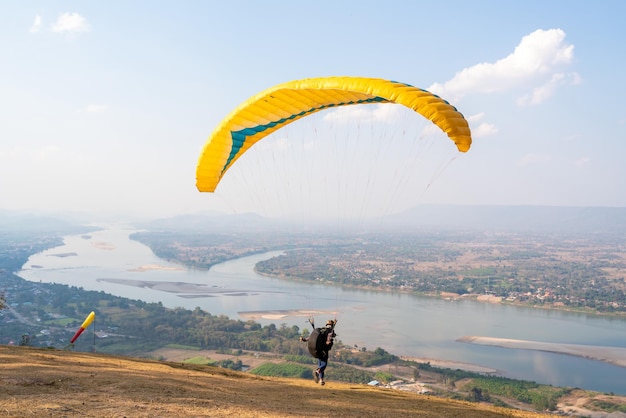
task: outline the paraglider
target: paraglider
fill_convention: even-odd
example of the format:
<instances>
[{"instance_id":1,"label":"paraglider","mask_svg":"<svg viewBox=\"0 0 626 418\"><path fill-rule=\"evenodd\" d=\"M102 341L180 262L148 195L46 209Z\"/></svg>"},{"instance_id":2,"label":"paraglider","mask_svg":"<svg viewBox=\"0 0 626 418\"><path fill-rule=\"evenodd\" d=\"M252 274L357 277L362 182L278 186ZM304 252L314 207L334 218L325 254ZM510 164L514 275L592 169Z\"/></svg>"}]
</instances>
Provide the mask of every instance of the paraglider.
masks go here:
<instances>
[{"instance_id":1,"label":"paraglider","mask_svg":"<svg viewBox=\"0 0 626 418\"><path fill-rule=\"evenodd\" d=\"M413 110L435 124L453 141L460 152L468 152L472 141L469 126L463 115L453 106L441 98L425 90L400 82L375 78L353 77L326 77L292 81L272 87L248 99L228 115L215 129L205 144L196 168L196 186L200 192L214 192L227 170L254 144L279 129L297 120L323 110L341 106L381 103L396 103Z\"/></svg>"},{"instance_id":2,"label":"paraglider","mask_svg":"<svg viewBox=\"0 0 626 418\"><path fill-rule=\"evenodd\" d=\"M312 318L308 320L313 329L308 338L300 337L300 341L307 343L308 350L313 357L317 359L317 367L314 371L314 378L315 382L325 386L325 370L328 364L329 352L334 344L334 339L336 336L334 329L337 323L337 320L328 320L324 328L316 328Z\"/></svg>"}]
</instances>

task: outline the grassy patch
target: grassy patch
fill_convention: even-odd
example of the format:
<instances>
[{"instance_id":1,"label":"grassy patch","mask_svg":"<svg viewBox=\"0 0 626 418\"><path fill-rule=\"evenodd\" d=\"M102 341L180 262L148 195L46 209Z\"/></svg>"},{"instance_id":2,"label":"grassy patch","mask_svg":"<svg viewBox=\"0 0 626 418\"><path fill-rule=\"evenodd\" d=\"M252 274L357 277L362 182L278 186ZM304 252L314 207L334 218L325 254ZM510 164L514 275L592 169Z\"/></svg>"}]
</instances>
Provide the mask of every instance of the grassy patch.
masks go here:
<instances>
[{"instance_id":1,"label":"grassy patch","mask_svg":"<svg viewBox=\"0 0 626 418\"><path fill-rule=\"evenodd\" d=\"M479 268L475 268L461 271L460 274L468 276L478 277L482 277L494 275L496 272L494 268L490 267L481 267Z\"/></svg>"},{"instance_id":2,"label":"grassy patch","mask_svg":"<svg viewBox=\"0 0 626 418\"><path fill-rule=\"evenodd\" d=\"M534 382L520 381L499 377L482 377L478 378L474 378L467 384L463 387L470 392L477 393L478 390L484 395L495 395L508 397L531 405L538 410L555 410L556 408L558 399L566 392L566 389L544 385L539 385Z\"/></svg>"},{"instance_id":3,"label":"grassy patch","mask_svg":"<svg viewBox=\"0 0 626 418\"><path fill-rule=\"evenodd\" d=\"M76 319L72 318L59 318L61 319L48 320L44 322L48 325L55 325L65 327L72 323L77 321Z\"/></svg>"},{"instance_id":4,"label":"grassy patch","mask_svg":"<svg viewBox=\"0 0 626 418\"><path fill-rule=\"evenodd\" d=\"M271 363L265 363L250 371L250 373L263 376L287 377L302 378L312 378L312 370L310 367L306 367L299 364L289 363L283 363L279 364Z\"/></svg>"},{"instance_id":5,"label":"grassy patch","mask_svg":"<svg viewBox=\"0 0 626 418\"><path fill-rule=\"evenodd\" d=\"M608 412L621 412L626 413L626 405L624 404L616 403L604 400L591 400L588 404L592 406L597 409Z\"/></svg>"},{"instance_id":6,"label":"grassy patch","mask_svg":"<svg viewBox=\"0 0 626 418\"><path fill-rule=\"evenodd\" d=\"M183 363L205 365L214 363L213 361L203 356L196 356L183 360Z\"/></svg>"},{"instance_id":7,"label":"grassy patch","mask_svg":"<svg viewBox=\"0 0 626 418\"><path fill-rule=\"evenodd\" d=\"M102 340L98 345L98 351L103 353L127 355L133 355L139 357L145 357L145 353L151 352L163 346L148 342L140 342L136 340L115 339L111 338L112 339L106 339L106 344Z\"/></svg>"},{"instance_id":8,"label":"grassy patch","mask_svg":"<svg viewBox=\"0 0 626 418\"><path fill-rule=\"evenodd\" d=\"M197 351L201 350L201 348L196 346L187 345L171 343L172 344L168 344L164 347L172 349L180 349Z\"/></svg>"}]
</instances>

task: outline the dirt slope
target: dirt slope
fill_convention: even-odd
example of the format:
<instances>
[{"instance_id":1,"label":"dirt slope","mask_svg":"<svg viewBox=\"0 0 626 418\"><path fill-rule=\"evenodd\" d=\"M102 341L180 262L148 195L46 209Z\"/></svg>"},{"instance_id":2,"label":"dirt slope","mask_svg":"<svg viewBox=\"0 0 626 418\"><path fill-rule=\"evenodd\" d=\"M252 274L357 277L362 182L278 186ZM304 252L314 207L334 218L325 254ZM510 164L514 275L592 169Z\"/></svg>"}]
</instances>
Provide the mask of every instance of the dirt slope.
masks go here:
<instances>
[{"instance_id":1,"label":"dirt slope","mask_svg":"<svg viewBox=\"0 0 626 418\"><path fill-rule=\"evenodd\" d=\"M0 346L0 416L19 417L231 417L439 417L540 417L544 415L448 400L387 389L380 389L362 385L331 382L322 387L309 380L266 378L205 366L199 366L96 354L7 346Z\"/></svg>"}]
</instances>

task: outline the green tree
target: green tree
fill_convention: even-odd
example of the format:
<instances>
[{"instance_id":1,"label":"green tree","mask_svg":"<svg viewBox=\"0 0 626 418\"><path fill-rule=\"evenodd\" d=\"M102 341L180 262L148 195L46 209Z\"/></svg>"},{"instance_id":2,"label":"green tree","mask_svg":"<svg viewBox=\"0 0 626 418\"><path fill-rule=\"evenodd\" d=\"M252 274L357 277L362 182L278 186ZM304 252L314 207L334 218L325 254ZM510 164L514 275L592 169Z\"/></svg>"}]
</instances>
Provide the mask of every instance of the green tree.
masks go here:
<instances>
[{"instance_id":1,"label":"green tree","mask_svg":"<svg viewBox=\"0 0 626 418\"><path fill-rule=\"evenodd\" d=\"M394 378L393 374L386 372L385 372L380 371L375 373L375 379L383 383L389 383L394 380Z\"/></svg>"}]
</instances>

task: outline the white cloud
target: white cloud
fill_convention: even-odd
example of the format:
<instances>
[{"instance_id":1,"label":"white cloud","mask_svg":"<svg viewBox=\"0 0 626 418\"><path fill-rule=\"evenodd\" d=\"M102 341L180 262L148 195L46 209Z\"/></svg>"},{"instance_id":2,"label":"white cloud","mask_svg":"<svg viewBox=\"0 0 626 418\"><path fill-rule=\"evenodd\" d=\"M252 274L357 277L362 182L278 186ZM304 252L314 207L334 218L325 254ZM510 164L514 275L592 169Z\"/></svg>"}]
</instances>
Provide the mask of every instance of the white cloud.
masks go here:
<instances>
[{"instance_id":1,"label":"white cloud","mask_svg":"<svg viewBox=\"0 0 626 418\"><path fill-rule=\"evenodd\" d=\"M590 163L591 160L587 157L581 157L574 161L574 165L579 167L584 166Z\"/></svg>"},{"instance_id":2,"label":"white cloud","mask_svg":"<svg viewBox=\"0 0 626 418\"><path fill-rule=\"evenodd\" d=\"M0 161L7 162L14 160L18 158L22 155L24 151L23 147L19 146L14 146L14 147L7 149L1 149L0 147Z\"/></svg>"},{"instance_id":3,"label":"white cloud","mask_svg":"<svg viewBox=\"0 0 626 418\"><path fill-rule=\"evenodd\" d=\"M538 105L554 95L555 90L559 87L565 85L574 85L580 83L580 76L576 73L569 74L558 73L553 74L552 78L540 86L534 88L530 94L524 95L517 99L517 104L521 106Z\"/></svg>"},{"instance_id":4,"label":"white cloud","mask_svg":"<svg viewBox=\"0 0 626 418\"><path fill-rule=\"evenodd\" d=\"M38 165L45 162L58 167L64 166L71 162L83 160L86 157L79 152L61 146L50 144L43 144L35 146L27 145L28 146L19 145L2 149L0 147L0 167L4 170L8 164L23 169L29 170L34 164Z\"/></svg>"},{"instance_id":5,"label":"white cloud","mask_svg":"<svg viewBox=\"0 0 626 418\"><path fill-rule=\"evenodd\" d=\"M567 142L574 142L579 140L583 138L583 135L579 134L573 134L566 137L565 137L564 141Z\"/></svg>"},{"instance_id":6,"label":"white cloud","mask_svg":"<svg viewBox=\"0 0 626 418\"><path fill-rule=\"evenodd\" d=\"M543 154L527 154L522 157L518 163L518 165L523 166L534 165L539 164L543 164L547 163L551 161L551 157L547 155Z\"/></svg>"},{"instance_id":7,"label":"white cloud","mask_svg":"<svg viewBox=\"0 0 626 418\"><path fill-rule=\"evenodd\" d=\"M394 123L397 119L402 117L403 114L411 113L412 112L403 106L398 104L379 104L374 106L373 115L373 120L380 122Z\"/></svg>"},{"instance_id":8,"label":"white cloud","mask_svg":"<svg viewBox=\"0 0 626 418\"><path fill-rule=\"evenodd\" d=\"M61 151L59 147L52 145L47 145L49 146L44 146L31 150L30 161L38 163L46 161L53 161L58 160L61 156Z\"/></svg>"},{"instance_id":9,"label":"white cloud","mask_svg":"<svg viewBox=\"0 0 626 418\"><path fill-rule=\"evenodd\" d=\"M100 104L89 104L85 109L86 114L87 113L96 114L100 114L105 112L108 108L108 106Z\"/></svg>"},{"instance_id":10,"label":"white cloud","mask_svg":"<svg viewBox=\"0 0 626 418\"><path fill-rule=\"evenodd\" d=\"M484 137L494 135L499 131L495 125L487 123L482 123L477 126L471 128L472 136L474 138Z\"/></svg>"},{"instance_id":11,"label":"white cloud","mask_svg":"<svg viewBox=\"0 0 626 418\"><path fill-rule=\"evenodd\" d=\"M483 119L485 115L485 113L484 112L480 112L480 113L473 115L467 117L466 120L467 119L469 123L476 123Z\"/></svg>"},{"instance_id":12,"label":"white cloud","mask_svg":"<svg viewBox=\"0 0 626 418\"><path fill-rule=\"evenodd\" d=\"M85 18L77 13L71 13L67 12L62 14L61 14L53 26L52 29L53 32L62 33L68 33L87 32L91 29Z\"/></svg>"},{"instance_id":13,"label":"white cloud","mask_svg":"<svg viewBox=\"0 0 626 418\"><path fill-rule=\"evenodd\" d=\"M484 117L486 113L483 112L467 117L468 122L470 126L473 138L477 138L482 137L493 135L497 133L498 129L495 125L481 121Z\"/></svg>"},{"instance_id":14,"label":"white cloud","mask_svg":"<svg viewBox=\"0 0 626 418\"><path fill-rule=\"evenodd\" d=\"M366 119L370 119L372 114L372 110L367 106L342 106L344 107L339 107L330 111L323 116L323 120L329 122L352 122L356 120Z\"/></svg>"},{"instance_id":15,"label":"white cloud","mask_svg":"<svg viewBox=\"0 0 626 418\"><path fill-rule=\"evenodd\" d=\"M552 80L560 68L571 63L574 56L574 46L564 42L565 32L560 29L550 29L548 30L537 30L523 37L521 41L510 55L493 63L481 63L464 69L459 72L450 80L442 84L436 83L429 87L430 91L455 102L469 93L488 93L501 92L539 82L546 84L545 79ZM542 95L538 90L535 96L537 101ZM580 77L576 74L575 78L579 81Z\"/></svg>"},{"instance_id":16,"label":"white cloud","mask_svg":"<svg viewBox=\"0 0 626 418\"><path fill-rule=\"evenodd\" d=\"M40 15L36 15L34 21L29 30L29 32L34 33L41 31L42 19Z\"/></svg>"},{"instance_id":17,"label":"white cloud","mask_svg":"<svg viewBox=\"0 0 626 418\"><path fill-rule=\"evenodd\" d=\"M0 149L0 160L5 164L23 165L33 163L39 163L45 161L53 160L57 159L60 154L60 148L53 145L44 145L46 146L34 147L29 147L17 146L7 149Z\"/></svg>"},{"instance_id":18,"label":"white cloud","mask_svg":"<svg viewBox=\"0 0 626 418\"><path fill-rule=\"evenodd\" d=\"M402 105L395 103L385 103L383 104L363 104L359 105L343 106L331 109L324 113L322 119L324 122L338 124L356 124L364 122L390 125L407 124L416 117L415 111ZM430 124L424 128L424 133L433 132L439 132L440 128L433 124L431 128ZM416 119L421 120L421 118Z\"/></svg>"},{"instance_id":19,"label":"white cloud","mask_svg":"<svg viewBox=\"0 0 626 418\"><path fill-rule=\"evenodd\" d=\"M356 121L371 121L387 123L392 123L402 116L402 114L408 112L404 106L390 103L384 104L359 105L351 106L345 106L339 107L323 115L323 120L327 122L344 123L353 123Z\"/></svg>"}]
</instances>

